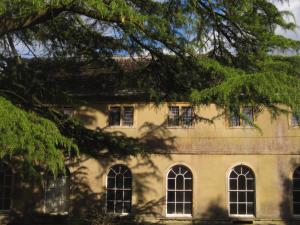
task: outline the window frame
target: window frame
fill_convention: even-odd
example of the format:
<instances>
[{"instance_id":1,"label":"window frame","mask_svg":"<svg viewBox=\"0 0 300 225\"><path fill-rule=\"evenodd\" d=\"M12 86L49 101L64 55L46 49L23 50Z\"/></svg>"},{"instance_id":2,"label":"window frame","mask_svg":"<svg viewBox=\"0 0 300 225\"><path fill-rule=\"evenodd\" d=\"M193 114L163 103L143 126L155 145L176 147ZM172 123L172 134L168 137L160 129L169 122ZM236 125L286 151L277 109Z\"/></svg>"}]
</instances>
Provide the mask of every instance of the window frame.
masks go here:
<instances>
[{"instance_id":1,"label":"window frame","mask_svg":"<svg viewBox=\"0 0 300 225\"><path fill-rule=\"evenodd\" d=\"M300 172L300 165L299 165L294 168L293 169L291 177L292 176L291 182L292 180L291 185L291 205L292 213L291 211L292 216L296 218L300 218L300 212L299 214L295 214L294 211L294 190L295 192L294 187L294 175L297 169L299 169ZM299 190L296 191L299 192L300 192L300 188ZM299 204L300 206L300 202L296 202ZM299 178L296 178L300 180L300 176Z\"/></svg>"},{"instance_id":2,"label":"window frame","mask_svg":"<svg viewBox=\"0 0 300 225\"><path fill-rule=\"evenodd\" d=\"M51 174L46 174L44 185L44 214L53 215L68 215L69 213L70 192L70 176L69 169L68 171L67 169L65 174L56 175L58 176L56 178ZM49 212L47 209L47 200L48 202L47 195L49 178L51 178L52 175L52 179L57 179L59 176L65 178L65 202L65 207L67 210L63 212Z\"/></svg>"},{"instance_id":3,"label":"window frame","mask_svg":"<svg viewBox=\"0 0 300 225\"><path fill-rule=\"evenodd\" d=\"M10 191L9 198L10 204L8 209L0 209L0 213L4 213L5 214L10 212L13 207L13 199L14 183L14 172L12 168L8 163L4 162L0 162L1 164L5 166L10 170L11 174ZM5 178L5 173L4 176ZM7 199L6 197L5 199ZM1 203L1 199L0 201Z\"/></svg>"},{"instance_id":4,"label":"window frame","mask_svg":"<svg viewBox=\"0 0 300 225\"><path fill-rule=\"evenodd\" d=\"M135 105L131 104L110 104L108 107L108 116L107 123L109 128L135 128L136 126L136 109ZM120 109L120 121L119 125L111 125L110 122L111 118L110 111L111 113L111 108L115 108L113 107L119 107ZM129 109L129 107L133 109L132 118L132 125L124 125L124 109L128 107Z\"/></svg>"},{"instance_id":5,"label":"window frame","mask_svg":"<svg viewBox=\"0 0 300 225\"><path fill-rule=\"evenodd\" d=\"M186 104L169 104L167 107L167 128L173 129L180 128L187 129L194 128L195 122L195 111L193 106ZM173 107L178 107L178 125L172 125L169 123L170 113L170 108ZM186 108L191 108L191 124L189 125L184 124L183 121L183 109Z\"/></svg>"},{"instance_id":6,"label":"window frame","mask_svg":"<svg viewBox=\"0 0 300 225\"><path fill-rule=\"evenodd\" d=\"M127 216L131 215L132 211L132 205L133 187L133 175L131 169L127 166L123 164L117 164L110 166L106 173L105 188L105 213L110 215L117 216ZM131 190L130 201L130 208L129 212L121 212L122 213L114 212L108 212L108 189L109 191L108 184L108 180L109 176L108 175L111 169L117 166L121 166L125 167L129 171L131 178L131 185L130 192ZM123 191L124 191L124 188L120 189ZM122 202L124 201L123 199ZM116 179L115 177L114 179ZM123 211L123 207L122 210ZM123 181L124 183L124 180ZM123 185L124 187L124 184ZM115 199L114 200L115 202ZM115 212L115 209L114 210Z\"/></svg>"},{"instance_id":7,"label":"window frame","mask_svg":"<svg viewBox=\"0 0 300 225\"><path fill-rule=\"evenodd\" d=\"M293 129L294 128L300 128L300 121L298 122L296 118L294 117L296 117L294 113L292 113L291 115L290 113L289 123L289 127Z\"/></svg>"},{"instance_id":8,"label":"window frame","mask_svg":"<svg viewBox=\"0 0 300 225\"><path fill-rule=\"evenodd\" d=\"M165 185L166 189L165 194L166 192L165 203L165 214L167 218L192 218L193 216L194 198L193 200L194 192L194 176L193 172L189 167L184 164L178 163L180 164L175 164L169 167L169 168L166 173L165 181L166 181ZM191 174L191 196L191 212L192 213L188 214L168 213L168 190L169 192L168 184L169 174L173 168L178 167L176 166L183 167L188 170ZM176 177L175 179L175 186L176 184ZM185 192L185 189L182 191ZM176 196L176 191L174 191L175 193ZM175 203L176 205L176 200Z\"/></svg>"},{"instance_id":9,"label":"window frame","mask_svg":"<svg viewBox=\"0 0 300 225\"><path fill-rule=\"evenodd\" d=\"M239 164L237 164L231 167L227 173L227 206L228 216L231 218L249 218L249 219L257 217L256 216L256 178L254 170L249 166L245 164L241 163ZM230 176L234 169L235 168L239 166L242 166L248 168L253 175L254 184L253 189L254 194L253 195L253 213L251 214L231 214L230 209L230 203L231 205L230 196L230 191L231 193L230 184ZM247 202L245 202L246 206L246 212L247 210ZM239 203L238 200L236 201L237 205ZM241 190L244 191L248 191L246 190ZM238 190L239 189L235 190L238 191ZM238 186L238 181L237 184ZM235 191L234 189L233 191Z\"/></svg>"},{"instance_id":10,"label":"window frame","mask_svg":"<svg viewBox=\"0 0 300 225\"><path fill-rule=\"evenodd\" d=\"M227 122L228 128L232 129L241 128L246 128L250 129L254 128L254 126L250 124L246 123L248 122L242 118L241 117L240 115L233 113L233 115L230 111L229 114L227 117ZM254 123L255 119L255 114L254 107L252 106L244 106L239 109L240 114L241 113L244 114L244 110L249 109L250 107L251 111L252 115L251 114L252 119L252 123ZM240 125L232 125L232 117L233 117L237 118L234 120L238 121L238 124Z\"/></svg>"}]
</instances>

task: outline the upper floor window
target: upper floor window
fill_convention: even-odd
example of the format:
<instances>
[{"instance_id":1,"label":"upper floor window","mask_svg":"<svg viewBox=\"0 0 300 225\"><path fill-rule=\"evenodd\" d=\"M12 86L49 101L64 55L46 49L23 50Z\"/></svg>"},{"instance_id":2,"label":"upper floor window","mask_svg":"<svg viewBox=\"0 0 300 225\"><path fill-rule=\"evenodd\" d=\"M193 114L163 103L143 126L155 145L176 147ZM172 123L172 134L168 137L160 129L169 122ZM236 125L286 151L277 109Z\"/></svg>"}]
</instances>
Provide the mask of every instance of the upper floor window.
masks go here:
<instances>
[{"instance_id":1,"label":"upper floor window","mask_svg":"<svg viewBox=\"0 0 300 225\"><path fill-rule=\"evenodd\" d=\"M6 164L2 162L1 164L0 162L0 188L1 192L0 197L0 210L9 210L11 207L12 187L12 180L13 174L11 168Z\"/></svg>"},{"instance_id":2,"label":"upper floor window","mask_svg":"<svg viewBox=\"0 0 300 225\"><path fill-rule=\"evenodd\" d=\"M293 174L293 206L293 214L296 215L300 215L300 167L297 167Z\"/></svg>"},{"instance_id":3,"label":"upper floor window","mask_svg":"<svg viewBox=\"0 0 300 225\"><path fill-rule=\"evenodd\" d=\"M193 189L192 180L192 174L190 170L186 167L181 165L177 165L172 167L169 172L167 178L167 215L178 216L190 216L192 213L192 193Z\"/></svg>"},{"instance_id":4,"label":"upper floor window","mask_svg":"<svg viewBox=\"0 0 300 225\"><path fill-rule=\"evenodd\" d=\"M232 216L253 216L255 212L255 177L253 171L248 167L244 165L238 165L231 170L229 177L229 214Z\"/></svg>"},{"instance_id":5,"label":"upper floor window","mask_svg":"<svg viewBox=\"0 0 300 225\"><path fill-rule=\"evenodd\" d=\"M239 113L231 113L230 118L230 122L229 120L230 126L230 127L247 126L251 126L254 121L254 111L253 107L249 107L247 106L242 108L240 113L243 114L246 119L242 118L241 117Z\"/></svg>"},{"instance_id":6,"label":"upper floor window","mask_svg":"<svg viewBox=\"0 0 300 225\"><path fill-rule=\"evenodd\" d=\"M134 107L132 106L111 106L109 112L109 125L112 126L133 126L134 122Z\"/></svg>"},{"instance_id":7,"label":"upper floor window","mask_svg":"<svg viewBox=\"0 0 300 225\"><path fill-rule=\"evenodd\" d=\"M116 165L112 167L111 167L108 174L107 179L107 185L106 208L108 213L126 214L130 213L131 209L132 184L132 175L130 169L123 165Z\"/></svg>"},{"instance_id":8,"label":"upper floor window","mask_svg":"<svg viewBox=\"0 0 300 225\"><path fill-rule=\"evenodd\" d=\"M66 174L61 174L56 177L55 177L51 174L50 173L47 177L45 189L45 211L46 213L55 214L67 214L68 212L68 204L69 184L69 176L65 175Z\"/></svg>"},{"instance_id":9,"label":"upper floor window","mask_svg":"<svg viewBox=\"0 0 300 225\"><path fill-rule=\"evenodd\" d=\"M179 126L188 127L192 126L194 117L193 108L189 106L181 106L183 107L177 106L169 106L168 119L168 126L171 127L177 127Z\"/></svg>"}]
</instances>

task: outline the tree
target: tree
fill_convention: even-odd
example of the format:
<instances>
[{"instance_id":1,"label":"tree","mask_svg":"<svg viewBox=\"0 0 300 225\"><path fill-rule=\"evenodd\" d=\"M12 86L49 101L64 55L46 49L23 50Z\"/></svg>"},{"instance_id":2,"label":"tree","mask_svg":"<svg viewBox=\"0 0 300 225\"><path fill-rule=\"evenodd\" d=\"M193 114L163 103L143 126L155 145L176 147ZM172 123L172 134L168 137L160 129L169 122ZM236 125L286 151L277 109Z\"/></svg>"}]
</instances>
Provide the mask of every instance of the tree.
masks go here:
<instances>
[{"instance_id":1,"label":"tree","mask_svg":"<svg viewBox=\"0 0 300 225\"><path fill-rule=\"evenodd\" d=\"M75 102L71 92L65 93L63 87L55 81L49 65L56 68L89 65L96 62L102 66L118 72L110 87L145 92L149 99L158 103L164 100L188 100L198 105L214 103L226 111L238 111L240 104L250 104L258 108L265 107L275 115L283 110L278 106L283 103L297 113L299 105L300 70L299 57L273 56L274 50L299 50L300 42L275 34L276 27L293 30L296 25L286 20L286 16L291 16L290 12L280 12L270 0L168 0L161 1L149 0L52 0L48 1L38 0L1 0L0 5L0 82L1 106L8 105L12 111L23 116L15 118L14 122L4 123L3 131L6 136L17 129L8 129L26 121L27 126L34 127L41 140L35 149L31 152L31 137L25 144L17 141L19 133L13 133L11 140L1 139L1 156L30 153L30 157L24 157L26 162L44 162L46 168L55 171L62 168L61 151L93 146L96 151L103 143L112 144L103 131L91 131L64 115L55 104L59 102ZM138 56L147 62L142 66L132 72L119 67L112 56L121 55ZM134 148L131 153L144 152L138 140L125 140L123 136L120 148ZM47 149L60 157L47 158L47 154L40 155L39 149ZM9 113L2 111L1 121L12 121ZM50 125L55 140L43 135ZM109 136L109 138L121 140L119 136Z\"/></svg>"}]
</instances>

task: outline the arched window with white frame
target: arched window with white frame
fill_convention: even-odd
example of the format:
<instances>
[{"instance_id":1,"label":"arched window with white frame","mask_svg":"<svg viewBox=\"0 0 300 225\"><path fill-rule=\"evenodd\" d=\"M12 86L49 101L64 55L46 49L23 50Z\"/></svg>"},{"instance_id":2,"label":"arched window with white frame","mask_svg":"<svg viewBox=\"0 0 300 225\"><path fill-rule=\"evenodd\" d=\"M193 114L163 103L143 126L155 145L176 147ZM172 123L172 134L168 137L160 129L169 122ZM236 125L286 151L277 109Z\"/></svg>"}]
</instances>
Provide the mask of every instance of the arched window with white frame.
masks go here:
<instances>
[{"instance_id":1,"label":"arched window with white frame","mask_svg":"<svg viewBox=\"0 0 300 225\"><path fill-rule=\"evenodd\" d=\"M293 179L292 177L293 185L293 214L299 216L300 216L300 166L296 168L293 174Z\"/></svg>"},{"instance_id":2,"label":"arched window with white frame","mask_svg":"<svg viewBox=\"0 0 300 225\"><path fill-rule=\"evenodd\" d=\"M10 167L10 166L3 162L0 162L0 205L0 211L5 211L10 210L11 206L12 199L12 189L13 175L12 170Z\"/></svg>"},{"instance_id":3,"label":"arched window with white frame","mask_svg":"<svg viewBox=\"0 0 300 225\"><path fill-rule=\"evenodd\" d=\"M171 168L168 173L167 178L167 216L192 216L192 210L193 188L193 178L192 173L186 166L180 165L176 165Z\"/></svg>"},{"instance_id":4,"label":"arched window with white frame","mask_svg":"<svg viewBox=\"0 0 300 225\"><path fill-rule=\"evenodd\" d=\"M255 212L255 176L252 170L248 166L242 165L238 165L231 169L229 176L229 212L230 216L254 216Z\"/></svg>"},{"instance_id":5,"label":"arched window with white frame","mask_svg":"<svg viewBox=\"0 0 300 225\"><path fill-rule=\"evenodd\" d=\"M129 168L123 165L116 165L112 167L111 167L108 173L107 178L107 186L106 205L106 209L108 213L121 214L126 214L130 213L131 209L132 187L132 174Z\"/></svg>"}]
</instances>

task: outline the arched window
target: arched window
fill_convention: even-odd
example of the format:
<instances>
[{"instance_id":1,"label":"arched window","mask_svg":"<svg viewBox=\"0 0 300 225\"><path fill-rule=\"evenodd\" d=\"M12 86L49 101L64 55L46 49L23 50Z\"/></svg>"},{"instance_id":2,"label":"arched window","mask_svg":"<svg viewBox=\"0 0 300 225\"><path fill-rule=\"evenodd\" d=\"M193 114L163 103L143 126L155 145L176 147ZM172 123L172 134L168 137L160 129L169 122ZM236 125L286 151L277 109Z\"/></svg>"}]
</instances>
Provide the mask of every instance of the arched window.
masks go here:
<instances>
[{"instance_id":1,"label":"arched window","mask_svg":"<svg viewBox=\"0 0 300 225\"><path fill-rule=\"evenodd\" d=\"M11 207L12 188L12 180L13 174L11 169L8 165L4 163L0 163L0 210L9 210Z\"/></svg>"},{"instance_id":2,"label":"arched window","mask_svg":"<svg viewBox=\"0 0 300 225\"><path fill-rule=\"evenodd\" d=\"M65 174L59 174L59 175L55 177L51 174L47 175L46 179L45 188L45 212L51 214L67 214L68 212L69 189L69 173Z\"/></svg>"},{"instance_id":3,"label":"arched window","mask_svg":"<svg viewBox=\"0 0 300 225\"><path fill-rule=\"evenodd\" d=\"M300 167L297 167L293 174L293 214L296 215L300 215Z\"/></svg>"},{"instance_id":4,"label":"arched window","mask_svg":"<svg viewBox=\"0 0 300 225\"><path fill-rule=\"evenodd\" d=\"M186 167L181 165L177 165L172 167L169 172L167 178L167 215L192 215L192 192L193 188L192 179L192 174L190 170Z\"/></svg>"},{"instance_id":5,"label":"arched window","mask_svg":"<svg viewBox=\"0 0 300 225\"><path fill-rule=\"evenodd\" d=\"M132 175L130 169L123 165L116 165L112 167L111 167L108 174L107 179L107 212L109 213L126 214L130 213L131 209L132 184Z\"/></svg>"},{"instance_id":6,"label":"arched window","mask_svg":"<svg viewBox=\"0 0 300 225\"><path fill-rule=\"evenodd\" d=\"M253 171L249 167L242 165L238 165L231 170L229 178L229 214L233 216L250 216L255 214L255 177Z\"/></svg>"}]
</instances>

